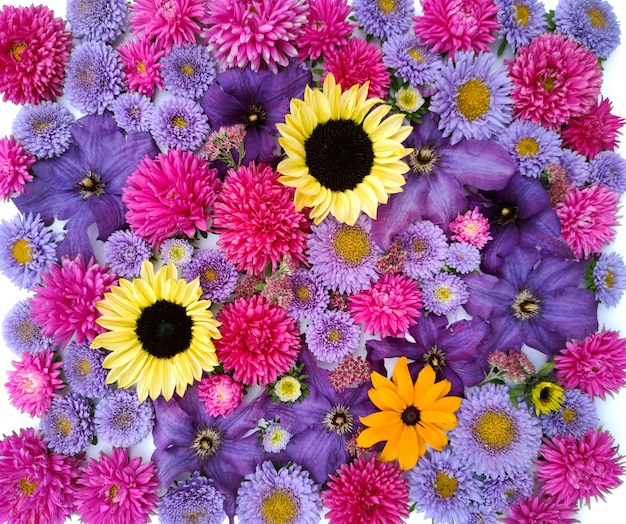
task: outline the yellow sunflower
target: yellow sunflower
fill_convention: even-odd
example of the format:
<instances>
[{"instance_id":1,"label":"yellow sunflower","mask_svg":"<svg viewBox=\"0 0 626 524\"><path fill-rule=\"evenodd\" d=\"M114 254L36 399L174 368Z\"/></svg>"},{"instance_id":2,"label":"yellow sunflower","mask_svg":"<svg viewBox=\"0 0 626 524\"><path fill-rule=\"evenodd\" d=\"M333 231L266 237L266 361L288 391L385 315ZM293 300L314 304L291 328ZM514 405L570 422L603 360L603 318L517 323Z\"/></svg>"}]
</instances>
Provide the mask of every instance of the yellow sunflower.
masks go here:
<instances>
[{"instance_id":1,"label":"yellow sunflower","mask_svg":"<svg viewBox=\"0 0 626 524\"><path fill-rule=\"evenodd\" d=\"M361 210L375 219L378 204L387 202L389 194L401 192L406 180L403 175L410 169L402 159L412 151L401 144L412 131L411 126L402 126L404 114L387 115L391 109L378 98L367 98L369 84L355 85L344 93L331 73L325 79L322 90L306 88L303 100L291 99L290 113L285 116L285 124L276 124L280 135L279 142L288 157L278 164L279 179L284 185L295 188L295 206L297 210L307 207L312 208L310 216L317 224L330 213L339 221L354 225Z\"/></svg>"},{"instance_id":2,"label":"yellow sunflower","mask_svg":"<svg viewBox=\"0 0 626 524\"><path fill-rule=\"evenodd\" d=\"M202 292L197 279L189 283L177 277L177 269L173 263L163 266L155 275L152 263L145 261L142 266L140 277L132 280L120 279L118 286L113 287L96 306L101 315L96 321L108 331L97 336L91 344L92 348L105 348L110 351L103 363L103 367L109 369L107 383L117 382L119 387L126 388L136 383L138 398L143 401L149 395L153 400L161 394L168 401L175 392L182 396L188 385L201 378L203 370L210 371L218 364L213 340L221 337L218 328L220 323L214 319L209 308L211 301L199 299Z\"/></svg>"},{"instance_id":3,"label":"yellow sunflower","mask_svg":"<svg viewBox=\"0 0 626 524\"><path fill-rule=\"evenodd\" d=\"M385 461L399 460L400 468L406 470L414 467L419 457L426 453L426 444L439 451L449 442L444 431L454 428L458 423L454 413L460 406L462 398L447 395L452 385L447 379L435 383L436 374L431 366L425 366L420 372L414 385L409 372L406 357L401 357L396 363L391 380L375 372L371 376L373 387L368 393L370 399L381 411L359 419L366 427L357 438L357 446L368 448L381 441L387 441L378 459Z\"/></svg>"}]
</instances>

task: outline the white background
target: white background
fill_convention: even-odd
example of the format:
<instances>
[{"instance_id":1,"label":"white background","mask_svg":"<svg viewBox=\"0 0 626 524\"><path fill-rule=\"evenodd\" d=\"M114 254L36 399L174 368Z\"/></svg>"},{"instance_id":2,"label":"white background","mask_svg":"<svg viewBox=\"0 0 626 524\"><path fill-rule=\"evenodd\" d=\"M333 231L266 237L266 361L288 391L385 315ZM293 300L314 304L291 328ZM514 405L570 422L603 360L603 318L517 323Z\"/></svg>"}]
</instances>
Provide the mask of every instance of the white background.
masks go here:
<instances>
[{"instance_id":1,"label":"white background","mask_svg":"<svg viewBox=\"0 0 626 524\"><path fill-rule=\"evenodd\" d=\"M10 405L6 391L3 385L6 381L6 370L11 369L10 362L17 357L5 347L4 342L0 337L0 438L22 427L31 426L38 423L26 415L22 415ZM601 93L612 100L615 113L626 118L626 103L623 76L626 65L626 45L622 44L605 64L604 84ZM590 508L583 508L578 516L583 524L599 523L612 524L624 522L624 512L626 508L626 485L622 485L607 496L606 502L593 501ZM605 401L597 401L601 424L614 435L623 452L626 448L626 391L622 390L618 395ZM620 330L622 337L626 337L626 299L618 307L608 310L601 306L599 312L600 324L614 330ZM0 274L0 320L17 300L26 296L24 292L14 287L5 276ZM12 122L19 108L10 103L0 102L0 137L9 136ZM616 240L608 249L618 251L626 257L626 227L620 225ZM622 24L622 28L626 27L626 3L621 0L610 0L618 17ZM61 0L48 0L43 2L54 10L56 16L65 17L65 2ZM0 202L0 219L8 220L14 215L15 209L12 204ZM20 0L6 3L13 5L31 5L31 1ZM411 523L431 522L414 515L410 519ZM544 5L549 9L556 5L557 0L545 0ZM623 197L621 214L623 215L626 197ZM622 155L626 155L626 146L621 146ZM626 42L626 35L622 35L622 40ZM149 449L145 455L149 458Z\"/></svg>"}]
</instances>

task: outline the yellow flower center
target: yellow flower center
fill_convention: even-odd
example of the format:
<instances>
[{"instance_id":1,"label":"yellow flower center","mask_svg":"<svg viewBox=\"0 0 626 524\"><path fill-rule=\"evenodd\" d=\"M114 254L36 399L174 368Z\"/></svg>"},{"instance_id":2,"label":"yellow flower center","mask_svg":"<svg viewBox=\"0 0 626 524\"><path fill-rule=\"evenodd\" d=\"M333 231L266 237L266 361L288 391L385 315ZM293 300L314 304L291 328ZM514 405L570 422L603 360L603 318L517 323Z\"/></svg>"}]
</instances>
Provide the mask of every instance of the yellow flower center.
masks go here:
<instances>
[{"instance_id":1,"label":"yellow flower center","mask_svg":"<svg viewBox=\"0 0 626 524\"><path fill-rule=\"evenodd\" d=\"M515 14L513 19L518 25L523 27L527 25L529 21L529 15L530 15L528 7L517 2L514 4Z\"/></svg>"},{"instance_id":2,"label":"yellow flower center","mask_svg":"<svg viewBox=\"0 0 626 524\"><path fill-rule=\"evenodd\" d=\"M612 271L607 269L607 273L605 279L605 283L607 287L607 288L611 289L614 285L614 275Z\"/></svg>"},{"instance_id":3,"label":"yellow flower center","mask_svg":"<svg viewBox=\"0 0 626 524\"><path fill-rule=\"evenodd\" d=\"M424 53L422 49L415 47L413 47L408 50L408 55L416 61L416 62L421 63L424 59Z\"/></svg>"},{"instance_id":4,"label":"yellow flower center","mask_svg":"<svg viewBox=\"0 0 626 524\"><path fill-rule=\"evenodd\" d=\"M539 143L535 139L530 137L526 137L518 141L516 145L516 149L519 156L526 157L534 157L539 151Z\"/></svg>"},{"instance_id":5,"label":"yellow flower center","mask_svg":"<svg viewBox=\"0 0 626 524\"><path fill-rule=\"evenodd\" d=\"M310 291L308 287L303 285L297 288L295 294L297 299L301 301L303 301L309 299L310 295Z\"/></svg>"},{"instance_id":6,"label":"yellow flower center","mask_svg":"<svg viewBox=\"0 0 626 524\"><path fill-rule=\"evenodd\" d=\"M31 246L28 240L22 239L18 239L13 245L12 250L12 254L15 260L19 264L25 264L33 260Z\"/></svg>"},{"instance_id":7,"label":"yellow flower center","mask_svg":"<svg viewBox=\"0 0 626 524\"><path fill-rule=\"evenodd\" d=\"M260 510L263 521L269 524L286 524L294 522L298 514L298 506L292 495L288 491L276 490L263 499Z\"/></svg>"},{"instance_id":8,"label":"yellow flower center","mask_svg":"<svg viewBox=\"0 0 626 524\"><path fill-rule=\"evenodd\" d=\"M88 360L84 359L82 359L77 363L76 367L76 371L82 376L88 376L91 371L91 365Z\"/></svg>"},{"instance_id":9,"label":"yellow flower center","mask_svg":"<svg viewBox=\"0 0 626 524\"><path fill-rule=\"evenodd\" d=\"M438 301L441 302L448 302L450 299L452 295L451 291L449 288L441 286L442 287L437 287L435 291L435 295Z\"/></svg>"},{"instance_id":10,"label":"yellow flower center","mask_svg":"<svg viewBox=\"0 0 626 524\"><path fill-rule=\"evenodd\" d=\"M181 72L188 77L190 77L194 72L194 68L191 64L187 63L186 63L181 66Z\"/></svg>"},{"instance_id":11,"label":"yellow flower center","mask_svg":"<svg viewBox=\"0 0 626 524\"><path fill-rule=\"evenodd\" d=\"M26 495L29 496L33 494L37 486L37 483L32 483L27 480L27 478L24 478L19 481L17 486L20 491Z\"/></svg>"},{"instance_id":12,"label":"yellow flower center","mask_svg":"<svg viewBox=\"0 0 626 524\"><path fill-rule=\"evenodd\" d=\"M67 437L72 429L72 424L69 419L64 416L59 416L55 423L56 428L62 437Z\"/></svg>"},{"instance_id":13,"label":"yellow flower center","mask_svg":"<svg viewBox=\"0 0 626 524\"><path fill-rule=\"evenodd\" d=\"M586 14L590 21L591 25L594 29L598 29L603 28L606 24L606 19L603 13L598 7L595 6L586 11Z\"/></svg>"},{"instance_id":14,"label":"yellow flower center","mask_svg":"<svg viewBox=\"0 0 626 524\"><path fill-rule=\"evenodd\" d=\"M509 415L500 412L492 411L488 411L479 417L474 426L474 433L478 440L488 448L496 451L506 449L513 443L517 435L515 424Z\"/></svg>"},{"instance_id":15,"label":"yellow flower center","mask_svg":"<svg viewBox=\"0 0 626 524\"><path fill-rule=\"evenodd\" d=\"M438 471L434 484L435 489L441 498L447 498L453 495L457 490L458 485L458 481L455 477L451 477L442 471Z\"/></svg>"},{"instance_id":16,"label":"yellow flower center","mask_svg":"<svg viewBox=\"0 0 626 524\"><path fill-rule=\"evenodd\" d=\"M172 119L172 124L174 127L181 128L185 128L187 127L187 123L184 117L180 115L175 115Z\"/></svg>"},{"instance_id":17,"label":"yellow flower center","mask_svg":"<svg viewBox=\"0 0 626 524\"><path fill-rule=\"evenodd\" d=\"M575 410L571 408L567 408L562 411L562 417L566 422L571 423L575 421L577 417L577 414Z\"/></svg>"},{"instance_id":18,"label":"yellow flower center","mask_svg":"<svg viewBox=\"0 0 626 524\"><path fill-rule=\"evenodd\" d=\"M187 511L183 514L184 522L189 523L195 523L204 521L206 518L206 511L202 510L203 509L199 509L194 511Z\"/></svg>"},{"instance_id":19,"label":"yellow flower center","mask_svg":"<svg viewBox=\"0 0 626 524\"><path fill-rule=\"evenodd\" d=\"M203 278L209 282L215 282L219 274L217 270L213 268L207 268L203 273Z\"/></svg>"},{"instance_id":20,"label":"yellow flower center","mask_svg":"<svg viewBox=\"0 0 626 524\"><path fill-rule=\"evenodd\" d=\"M467 120L475 120L482 117L488 110L490 106L491 96L487 85L481 80L477 78L472 78L459 88L456 98L456 103L459 111Z\"/></svg>"},{"instance_id":21,"label":"yellow flower center","mask_svg":"<svg viewBox=\"0 0 626 524\"><path fill-rule=\"evenodd\" d=\"M39 335L39 330L30 320L26 320L19 323L16 330L17 335L20 340L26 342L32 341L33 338Z\"/></svg>"},{"instance_id":22,"label":"yellow flower center","mask_svg":"<svg viewBox=\"0 0 626 524\"><path fill-rule=\"evenodd\" d=\"M279 399L284 402L291 402L297 400L301 395L301 384L296 378L289 376L285 376L276 382L274 390Z\"/></svg>"},{"instance_id":23,"label":"yellow flower center","mask_svg":"<svg viewBox=\"0 0 626 524\"><path fill-rule=\"evenodd\" d=\"M14 44L11 48L11 52L17 62L21 62L21 54L27 46L26 42L21 44Z\"/></svg>"},{"instance_id":24,"label":"yellow flower center","mask_svg":"<svg viewBox=\"0 0 626 524\"><path fill-rule=\"evenodd\" d=\"M366 257L370 255L371 251L371 245L368 236L364 230L359 227L351 226L347 226L340 229L335 235L333 241L333 248L338 257L342 258L346 262L350 264L357 265L361 264Z\"/></svg>"},{"instance_id":25,"label":"yellow flower center","mask_svg":"<svg viewBox=\"0 0 626 524\"><path fill-rule=\"evenodd\" d=\"M397 7L396 4L395 0L377 0L378 7L379 7L382 12L382 13L387 15L390 14L395 11L396 7Z\"/></svg>"},{"instance_id":26,"label":"yellow flower center","mask_svg":"<svg viewBox=\"0 0 626 524\"><path fill-rule=\"evenodd\" d=\"M36 133L40 133L45 130L52 126L52 122L48 121L39 121L41 122L37 122L33 125L33 129Z\"/></svg>"},{"instance_id":27,"label":"yellow flower center","mask_svg":"<svg viewBox=\"0 0 626 524\"><path fill-rule=\"evenodd\" d=\"M121 429L125 429L129 428L132 423L132 418L130 414L126 413L122 413L117 416L116 416L114 420L115 426Z\"/></svg>"},{"instance_id":28,"label":"yellow flower center","mask_svg":"<svg viewBox=\"0 0 626 524\"><path fill-rule=\"evenodd\" d=\"M136 66L137 71L140 73L145 73L147 69L144 63L145 62L139 61Z\"/></svg>"},{"instance_id":29,"label":"yellow flower center","mask_svg":"<svg viewBox=\"0 0 626 524\"><path fill-rule=\"evenodd\" d=\"M328 338L327 336L329 342L334 342L340 339L341 338L341 334L338 331L334 330L328 334Z\"/></svg>"},{"instance_id":30,"label":"yellow flower center","mask_svg":"<svg viewBox=\"0 0 626 524\"><path fill-rule=\"evenodd\" d=\"M119 490L119 486L118 485L114 485L110 488L109 493L109 499L112 501L114 501L114 499L118 490Z\"/></svg>"},{"instance_id":31,"label":"yellow flower center","mask_svg":"<svg viewBox=\"0 0 626 524\"><path fill-rule=\"evenodd\" d=\"M421 254L425 252L426 250L427 243L422 239L414 239L413 238L412 243L413 248L416 253Z\"/></svg>"},{"instance_id":32,"label":"yellow flower center","mask_svg":"<svg viewBox=\"0 0 626 524\"><path fill-rule=\"evenodd\" d=\"M418 110L422 106L425 101L417 89L410 87L408 88L402 88L397 91L396 96L396 104L401 111L408 113L412 113Z\"/></svg>"},{"instance_id":33,"label":"yellow flower center","mask_svg":"<svg viewBox=\"0 0 626 524\"><path fill-rule=\"evenodd\" d=\"M541 382L533 387L531 394L531 399L536 411L536 414L547 414L551 412L556 411L560 408L564 400L563 388L558 385L551 382Z\"/></svg>"},{"instance_id":34,"label":"yellow flower center","mask_svg":"<svg viewBox=\"0 0 626 524\"><path fill-rule=\"evenodd\" d=\"M544 78L543 82L542 82L544 90L549 93L553 89L556 79L557 78L548 76L549 77Z\"/></svg>"}]
</instances>

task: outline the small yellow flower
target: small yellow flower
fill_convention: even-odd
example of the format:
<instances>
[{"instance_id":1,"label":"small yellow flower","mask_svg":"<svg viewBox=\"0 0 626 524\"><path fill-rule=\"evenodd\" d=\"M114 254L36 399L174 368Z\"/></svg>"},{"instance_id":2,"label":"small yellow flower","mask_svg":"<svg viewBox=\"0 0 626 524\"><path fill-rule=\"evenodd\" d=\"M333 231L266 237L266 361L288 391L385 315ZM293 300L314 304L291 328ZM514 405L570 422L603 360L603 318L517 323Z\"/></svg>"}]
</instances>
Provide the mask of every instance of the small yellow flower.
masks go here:
<instances>
[{"instance_id":1,"label":"small yellow flower","mask_svg":"<svg viewBox=\"0 0 626 524\"><path fill-rule=\"evenodd\" d=\"M562 387L550 381L544 381L535 385L531 391L531 401L535 408L536 415L545 414L543 415L559 410L565 399Z\"/></svg>"}]
</instances>

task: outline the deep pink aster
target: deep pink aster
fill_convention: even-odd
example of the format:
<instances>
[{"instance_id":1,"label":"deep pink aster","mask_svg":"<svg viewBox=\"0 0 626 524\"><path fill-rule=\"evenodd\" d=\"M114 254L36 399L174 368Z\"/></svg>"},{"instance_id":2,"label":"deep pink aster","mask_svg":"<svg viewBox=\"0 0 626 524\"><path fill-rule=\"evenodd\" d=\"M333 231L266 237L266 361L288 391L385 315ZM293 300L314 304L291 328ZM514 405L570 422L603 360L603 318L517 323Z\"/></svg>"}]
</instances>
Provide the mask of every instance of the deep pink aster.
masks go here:
<instances>
[{"instance_id":1,"label":"deep pink aster","mask_svg":"<svg viewBox=\"0 0 626 524\"><path fill-rule=\"evenodd\" d=\"M40 433L36 433L33 428L27 428L4 438L0 443L0 521L15 524L31 524L35 523L62 524L75 508L73 502L76 478L78 478L77 459L50 452L44 442Z\"/></svg>"},{"instance_id":2,"label":"deep pink aster","mask_svg":"<svg viewBox=\"0 0 626 524\"><path fill-rule=\"evenodd\" d=\"M314 61L323 55L327 55L336 48L345 45L355 25L347 19L353 8L345 0L310 0L309 5L309 16L307 22L297 40L298 56L300 60L310 59Z\"/></svg>"},{"instance_id":3,"label":"deep pink aster","mask_svg":"<svg viewBox=\"0 0 626 524\"><path fill-rule=\"evenodd\" d=\"M449 226L452 233L451 239L461 242L465 242L473 245L480 249L484 247L488 241L492 239L489 233L489 221L475 208L472 210L458 215L453 222Z\"/></svg>"},{"instance_id":4,"label":"deep pink aster","mask_svg":"<svg viewBox=\"0 0 626 524\"><path fill-rule=\"evenodd\" d=\"M199 20L204 17L204 0L137 0L130 4L131 15L129 19L132 33L148 41L154 41L159 47L163 47L168 52L174 44L181 45L187 42L195 42L195 36L200 30Z\"/></svg>"},{"instance_id":5,"label":"deep pink aster","mask_svg":"<svg viewBox=\"0 0 626 524\"><path fill-rule=\"evenodd\" d=\"M207 4L207 13L205 22L205 36L209 43L213 47L216 59L223 62L225 68L244 68L249 64L254 71L258 71L261 67L267 67L276 74L279 66L287 66L290 58L297 57L298 51L294 45L307 19L308 5L306 0L214 0Z\"/></svg>"},{"instance_id":6,"label":"deep pink aster","mask_svg":"<svg viewBox=\"0 0 626 524\"><path fill-rule=\"evenodd\" d=\"M422 297L417 282L405 275L396 273L386 273L381 279L366 290L348 297L349 305L349 310L356 322L362 322L366 331L374 335L378 335L383 338L389 335L396 337L404 335L410 326L416 324L417 320L421 315Z\"/></svg>"},{"instance_id":7,"label":"deep pink aster","mask_svg":"<svg viewBox=\"0 0 626 524\"><path fill-rule=\"evenodd\" d=\"M349 89L354 85L362 85L369 80L368 97L386 98L391 81L391 76L383 61L382 50L378 45L360 38L351 38L346 45L341 46L326 56L325 69L322 80L330 73L334 76L336 81L344 91Z\"/></svg>"},{"instance_id":8,"label":"deep pink aster","mask_svg":"<svg viewBox=\"0 0 626 524\"><path fill-rule=\"evenodd\" d=\"M559 33L546 33L539 36L517 52L514 60L508 62L509 76L513 84L511 96L514 102L514 116L534 122L552 130L557 130L571 118L583 115L589 111L598 98L602 81L602 71L593 53L583 46Z\"/></svg>"},{"instance_id":9,"label":"deep pink aster","mask_svg":"<svg viewBox=\"0 0 626 524\"><path fill-rule=\"evenodd\" d=\"M217 178L217 170L209 168L206 159L193 153L175 149L158 155L154 160L146 157L135 171L127 180L127 185L123 191L122 200L128 208L126 219L134 233L157 247L165 240L176 235L194 236L197 230L208 231L209 209L213 202L219 182Z\"/></svg>"},{"instance_id":10,"label":"deep pink aster","mask_svg":"<svg viewBox=\"0 0 626 524\"><path fill-rule=\"evenodd\" d=\"M604 246L612 241L615 235L613 227L618 224L616 217L620 195L603 185L593 184L582 189L572 186L562 202L556 204L555 209L562 226L561 235L570 247L577 258L587 258L595 254L599 254Z\"/></svg>"},{"instance_id":11,"label":"deep pink aster","mask_svg":"<svg viewBox=\"0 0 626 524\"><path fill-rule=\"evenodd\" d=\"M576 512L576 508L572 505L566 506L558 503L552 498L541 494L537 496L532 496L525 498L520 498L516 504L509 508L508 513L508 517L503 518L504 524L571 524L579 522L576 518L571 518Z\"/></svg>"},{"instance_id":12,"label":"deep pink aster","mask_svg":"<svg viewBox=\"0 0 626 524\"><path fill-rule=\"evenodd\" d=\"M3 99L18 104L32 103L37 104L44 100L53 100L62 93L62 84L72 45L72 36L65 28L65 22L59 18L55 18L53 12L46 6L17 7L5 5L0 12L0 92L4 93Z\"/></svg>"},{"instance_id":13,"label":"deep pink aster","mask_svg":"<svg viewBox=\"0 0 626 524\"><path fill-rule=\"evenodd\" d=\"M5 385L8 391L11 404L24 413L28 413L32 417L40 417L49 409L53 397L60 395L56 392L64 387L63 381L59 377L63 365L61 361L54 362L54 353L50 351L45 351L33 354L24 351L21 361L12 361L14 369L7 372L9 379Z\"/></svg>"},{"instance_id":14,"label":"deep pink aster","mask_svg":"<svg viewBox=\"0 0 626 524\"><path fill-rule=\"evenodd\" d=\"M609 432L591 428L578 441L572 434L555 436L552 440L546 439L540 451L541 458L536 461L538 468L535 478L542 483L542 489L545 493L566 506L575 504L582 500L589 506L591 497L604 499L604 495L622 483L619 477L624 471L622 461L624 457L619 455L613 438Z\"/></svg>"},{"instance_id":15,"label":"deep pink aster","mask_svg":"<svg viewBox=\"0 0 626 524\"><path fill-rule=\"evenodd\" d=\"M422 0L423 15L414 17L415 23L414 29L416 35L425 43L432 46L434 50L442 53L447 52L454 53L459 50L466 51L490 51L489 44L495 40L495 34L501 27L497 20L498 7L494 4L493 0Z\"/></svg>"},{"instance_id":16,"label":"deep pink aster","mask_svg":"<svg viewBox=\"0 0 626 524\"><path fill-rule=\"evenodd\" d=\"M220 415L224 416L232 412L243 402L244 386L228 375L222 374L218 375L212 375L201 380L197 387L198 399L204 403L206 412L213 417Z\"/></svg>"},{"instance_id":17,"label":"deep pink aster","mask_svg":"<svg viewBox=\"0 0 626 524\"><path fill-rule=\"evenodd\" d=\"M226 257L241 271L247 271L253 274L262 274L267 265L271 264L273 273L284 256L300 261L305 259L303 253L306 246L306 234L310 223L303 213L295 210L294 203L294 189L285 187L278 182L278 175L269 165L252 163L248 166L242 166L235 170L229 171L218 195L214 207L213 226L221 230L218 245L225 253Z\"/></svg>"},{"instance_id":18,"label":"deep pink aster","mask_svg":"<svg viewBox=\"0 0 626 524\"><path fill-rule=\"evenodd\" d=\"M402 524L409 515L408 507L409 495L408 484L396 462L387 462L377 461L374 453L369 459L358 458L350 464L345 463L341 465L334 476L330 476L328 483L328 490L322 491L322 497L324 504L329 510L324 516L329 519L330 524Z\"/></svg>"},{"instance_id":19,"label":"deep pink aster","mask_svg":"<svg viewBox=\"0 0 626 524\"><path fill-rule=\"evenodd\" d=\"M604 399L606 394L611 394L617 391L626 384L626 339L620 338L619 332L604 329L600 332L591 334L581 341L573 340L567 343L565 348L555 358L555 372L560 384L567 388L578 388L593 397L599 397Z\"/></svg>"},{"instance_id":20,"label":"deep pink aster","mask_svg":"<svg viewBox=\"0 0 626 524\"><path fill-rule=\"evenodd\" d=\"M33 177L29 170L30 166L35 163L35 159L30 152L22 148L22 144L12 136L0 139L0 199L9 200L15 193L20 194L24 191L24 187L26 183L31 181Z\"/></svg>"},{"instance_id":21,"label":"deep pink aster","mask_svg":"<svg viewBox=\"0 0 626 524\"><path fill-rule=\"evenodd\" d=\"M53 339L55 344L64 347L75 334L77 344L81 344L86 340L91 342L96 335L106 330L95 322L99 315L94 304L103 299L106 292L117 283L117 276L109 272L107 267L99 265L92 256L86 265L81 254L76 257L63 257L60 265L50 265L47 273L42 273L42 284L35 287L31 305L33 322L42 326L42 333Z\"/></svg>"},{"instance_id":22,"label":"deep pink aster","mask_svg":"<svg viewBox=\"0 0 626 524\"><path fill-rule=\"evenodd\" d=\"M153 96L155 89L164 89L164 81L160 73L161 65L158 60L165 54L160 46L141 37L134 41L128 40L117 48L123 63L123 69L126 76L126 82L130 91L135 91L148 96Z\"/></svg>"},{"instance_id":23,"label":"deep pink aster","mask_svg":"<svg viewBox=\"0 0 626 524\"><path fill-rule=\"evenodd\" d=\"M284 309L259 295L246 298L241 298L225 306L216 317L222 324L220 331L223 337L214 341L219 361L223 363L225 372L234 371L233 379L247 385L264 385L275 381L279 375L288 371L296 360L300 346L299 330L293 319L287 316Z\"/></svg>"},{"instance_id":24,"label":"deep pink aster","mask_svg":"<svg viewBox=\"0 0 626 524\"><path fill-rule=\"evenodd\" d=\"M621 134L620 130L624 123L624 119L611 113L612 105L610 99L602 98L600 103L596 102L587 113L579 117L572 118L567 122L567 126L561 131L564 146L568 147L593 160L600 151L614 150L619 141L617 137Z\"/></svg>"},{"instance_id":25,"label":"deep pink aster","mask_svg":"<svg viewBox=\"0 0 626 524\"><path fill-rule=\"evenodd\" d=\"M110 456L101 452L99 461L90 457L86 466L81 468L81 474L78 480L75 498L77 513L86 524L143 524L150 521L149 515L154 509L159 498L157 494L159 487L156 468L153 463L143 463L140 457L130 458L126 448L114 448Z\"/></svg>"}]
</instances>

